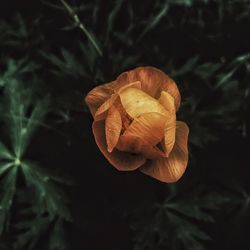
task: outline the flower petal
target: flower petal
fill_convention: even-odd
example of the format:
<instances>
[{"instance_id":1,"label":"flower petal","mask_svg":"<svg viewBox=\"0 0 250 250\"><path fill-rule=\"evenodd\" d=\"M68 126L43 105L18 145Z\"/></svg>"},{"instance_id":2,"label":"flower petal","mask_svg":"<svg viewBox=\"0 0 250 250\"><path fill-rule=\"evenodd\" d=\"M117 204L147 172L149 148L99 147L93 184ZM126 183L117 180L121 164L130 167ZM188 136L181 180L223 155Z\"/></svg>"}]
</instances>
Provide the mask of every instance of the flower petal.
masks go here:
<instances>
[{"instance_id":1,"label":"flower petal","mask_svg":"<svg viewBox=\"0 0 250 250\"><path fill-rule=\"evenodd\" d=\"M166 91L167 92L174 98L176 112L179 109L181 101L181 96L178 88L176 84L173 79L172 79L168 76L166 74L166 79L163 83L162 86L162 90Z\"/></svg>"},{"instance_id":2,"label":"flower petal","mask_svg":"<svg viewBox=\"0 0 250 250\"><path fill-rule=\"evenodd\" d=\"M144 144L148 144L153 146L160 142L163 138L164 134L164 130L166 121L166 117L163 115L159 113L152 112L150 113L146 113L141 115L133 120L131 124L125 131L123 135L127 136L129 135L138 137Z\"/></svg>"},{"instance_id":3,"label":"flower petal","mask_svg":"<svg viewBox=\"0 0 250 250\"><path fill-rule=\"evenodd\" d=\"M119 86L123 86L131 82L138 81L140 81L142 85L142 90L149 94L151 96L157 98L159 98L161 91L163 90L167 91L170 95L174 97L176 110L179 108L181 99L179 91L176 84L175 83L171 78L162 71L154 67L148 66L146 67L139 67L129 71L125 72L118 76L116 80Z\"/></svg>"},{"instance_id":4,"label":"flower petal","mask_svg":"<svg viewBox=\"0 0 250 250\"><path fill-rule=\"evenodd\" d=\"M108 152L112 152L113 149L116 145L119 139L122 127L122 123L121 116L119 112L115 107L116 106L112 106L109 110L105 121L105 128L106 140Z\"/></svg>"},{"instance_id":5,"label":"flower petal","mask_svg":"<svg viewBox=\"0 0 250 250\"><path fill-rule=\"evenodd\" d=\"M158 90L161 86L162 78L161 80L162 75L160 74L159 74L158 70L152 67L138 67L134 69L123 73L119 76L118 75L117 82L120 84L126 84L130 82L136 81L140 81L142 84L142 90L144 91L153 97L155 97Z\"/></svg>"},{"instance_id":6,"label":"flower petal","mask_svg":"<svg viewBox=\"0 0 250 250\"><path fill-rule=\"evenodd\" d=\"M104 121L94 121L92 127L94 136L96 143L100 150L109 162L111 164L117 169L123 171L129 171L134 170L138 168L144 164L146 160L143 156L139 155L133 155L129 153L121 152L114 148L114 149L110 154L107 150L107 147L105 135L105 126Z\"/></svg>"},{"instance_id":7,"label":"flower petal","mask_svg":"<svg viewBox=\"0 0 250 250\"><path fill-rule=\"evenodd\" d=\"M119 112L121 116L122 122L122 132L127 129L133 120L133 118L129 116L129 115L124 108L121 102L120 97L118 98L117 99L114 104L115 107Z\"/></svg>"},{"instance_id":8,"label":"flower petal","mask_svg":"<svg viewBox=\"0 0 250 250\"><path fill-rule=\"evenodd\" d=\"M141 140L141 138L133 135L121 135L117 144L116 147L121 151L139 154L141 154L148 159L153 159L161 157L164 157L164 153L159 149L155 146L148 144Z\"/></svg>"},{"instance_id":9,"label":"flower petal","mask_svg":"<svg viewBox=\"0 0 250 250\"><path fill-rule=\"evenodd\" d=\"M103 120L106 118L108 111L112 105L113 105L116 100L118 96L117 94L112 94L110 98L105 101L96 111L94 115L94 120L98 121Z\"/></svg>"},{"instance_id":10,"label":"flower petal","mask_svg":"<svg viewBox=\"0 0 250 250\"><path fill-rule=\"evenodd\" d=\"M163 106L154 98L149 95L143 91L135 88L126 88L126 89L120 92L119 94L121 101L122 104L127 113L133 118L135 118L142 114L152 112L156 112L165 115L167 115L167 113Z\"/></svg>"},{"instance_id":11,"label":"flower petal","mask_svg":"<svg viewBox=\"0 0 250 250\"><path fill-rule=\"evenodd\" d=\"M107 113L110 107L114 104L117 99L118 95L119 92L125 90L130 87L132 87L136 89L138 88L139 90L141 87L141 83L138 81L136 81L120 88L116 88L118 87L115 85L113 85L113 88L115 93L110 96L96 111L94 118L96 121L105 119L107 115Z\"/></svg>"},{"instance_id":12,"label":"flower petal","mask_svg":"<svg viewBox=\"0 0 250 250\"><path fill-rule=\"evenodd\" d=\"M188 151L187 142L189 130L187 125L183 122L177 121L176 141L173 149L168 158L161 158L147 163L140 168L140 171L163 182L176 182L182 176L185 171L187 165L188 159Z\"/></svg>"},{"instance_id":13,"label":"flower petal","mask_svg":"<svg viewBox=\"0 0 250 250\"><path fill-rule=\"evenodd\" d=\"M96 87L89 92L85 98L85 101L89 108L91 112L91 113L93 117L95 113L99 106L100 107L107 99L111 98L110 97L114 92L114 87L116 84L116 82L115 81L102 85Z\"/></svg>"},{"instance_id":14,"label":"flower petal","mask_svg":"<svg viewBox=\"0 0 250 250\"><path fill-rule=\"evenodd\" d=\"M162 144L166 156L168 156L171 151L173 147L175 142L176 124L176 118L175 107L174 98L168 93L164 91L162 91L159 99L159 103L163 105L166 110L168 111L168 115L166 121L164 134L164 138Z\"/></svg>"},{"instance_id":15,"label":"flower petal","mask_svg":"<svg viewBox=\"0 0 250 250\"><path fill-rule=\"evenodd\" d=\"M136 82L132 82L120 87L120 85L117 89L117 90L115 91L119 93L128 88L132 88L141 89L141 82L139 81L134 81Z\"/></svg>"}]
</instances>

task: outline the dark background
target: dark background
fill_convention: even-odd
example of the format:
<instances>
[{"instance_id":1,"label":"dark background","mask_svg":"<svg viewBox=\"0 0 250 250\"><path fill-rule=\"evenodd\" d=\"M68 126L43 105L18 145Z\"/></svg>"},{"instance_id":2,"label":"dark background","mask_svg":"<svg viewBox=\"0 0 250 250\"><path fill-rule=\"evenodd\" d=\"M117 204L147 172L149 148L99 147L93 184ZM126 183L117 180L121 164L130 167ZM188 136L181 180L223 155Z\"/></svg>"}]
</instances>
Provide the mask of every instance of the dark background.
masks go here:
<instances>
[{"instance_id":1,"label":"dark background","mask_svg":"<svg viewBox=\"0 0 250 250\"><path fill-rule=\"evenodd\" d=\"M99 0L88 1L68 0L69 9L60 1L10 1L1 2L0 9L0 249L36 249L63 250L98 249L121 250L204 249L213 250L250 249L248 234L249 230L250 188L249 184L250 164L249 144L250 38L250 2L242 0L199 1L185 0L130 1L126 0L109 1ZM182 104L177 116L179 120L186 121L190 128L189 146L190 158L187 171L178 183L172 184L161 183L137 171L129 172L118 172L105 159L95 144L91 130L92 118L84 102L85 95L95 86L113 80L124 71L146 64L160 68L176 81L182 96ZM73 19L71 11L75 12L91 37L92 41ZM4 171L7 163L11 165ZM24 153L19 154L18 148Z\"/></svg>"}]
</instances>

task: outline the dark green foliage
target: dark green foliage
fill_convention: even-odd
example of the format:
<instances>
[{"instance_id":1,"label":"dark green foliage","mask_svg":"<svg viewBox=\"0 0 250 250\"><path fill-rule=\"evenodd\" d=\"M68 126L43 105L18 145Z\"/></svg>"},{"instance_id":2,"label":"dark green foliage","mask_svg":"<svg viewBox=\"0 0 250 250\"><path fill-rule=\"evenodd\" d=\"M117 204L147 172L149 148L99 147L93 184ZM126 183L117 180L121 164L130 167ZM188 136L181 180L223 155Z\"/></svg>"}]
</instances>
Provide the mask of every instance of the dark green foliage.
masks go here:
<instances>
[{"instance_id":1,"label":"dark green foliage","mask_svg":"<svg viewBox=\"0 0 250 250\"><path fill-rule=\"evenodd\" d=\"M60 0L56 1L29 1L21 6L15 1L16 10L11 9L11 3L1 7L0 32L0 250L11 249L61 250L66 249L105 249L134 250L191 249L249 249L249 243L245 232L249 224L247 220L249 212L249 141L250 45L249 27L250 1L179 0L135 1L100 1ZM91 134L91 119L83 100L88 91L99 84L114 80L123 71L145 65L157 66L171 76L177 83L182 96L182 105L177 114L178 120L186 121L190 128L189 146L190 158L187 174L176 184L157 183L145 176L134 172L128 173L112 172L111 168L98 153ZM125 213L128 220L125 226L115 227ZM235 225L241 229L235 235L229 230ZM129 233L122 238L126 226ZM238 244L238 242L248 243L246 247ZM224 232L224 240L219 230ZM115 245L116 237L119 244Z\"/></svg>"},{"instance_id":2,"label":"dark green foliage","mask_svg":"<svg viewBox=\"0 0 250 250\"><path fill-rule=\"evenodd\" d=\"M202 229L202 224L204 227L204 223L214 223L215 221L214 216L215 212L220 210L223 205L228 203L229 199L218 192L212 191L201 185L197 188L193 188L182 192L178 191L177 186L172 185L169 193L162 203L154 205L147 215L147 219L143 221L137 213L137 217L141 219L139 224L133 224L133 230L138 231L136 239L136 245L135 249L141 250L142 249L164 249L165 247L171 249L206 249L202 244L205 241L211 240L210 236ZM138 219L134 219L135 222Z\"/></svg>"},{"instance_id":3,"label":"dark green foliage","mask_svg":"<svg viewBox=\"0 0 250 250\"><path fill-rule=\"evenodd\" d=\"M199 59L197 56L190 59L179 68L177 69L171 64L166 68L170 69L170 74L181 82L193 87L190 93L186 95L187 101L183 104L181 116L185 119L185 115L189 119L190 123L189 124L196 132L190 136L191 142L197 146L202 146L207 142L215 140L218 132L221 132L218 129L228 130L233 129L241 131L244 127L247 119L246 114L237 112L238 110L242 110L246 104L248 96L249 86L248 82L250 73L248 68L249 60L249 55L245 54L238 57L231 62L227 63L223 63L219 62L215 63L199 63ZM242 75L242 79L240 79L235 75L241 66L247 70ZM210 102L209 109L203 110L204 103L208 101L207 98L210 98ZM210 129L212 123L215 127L214 131ZM197 84L202 85L202 90L197 85ZM198 88L200 92L194 93L196 92ZM207 126L203 124L209 124Z\"/></svg>"},{"instance_id":4,"label":"dark green foliage","mask_svg":"<svg viewBox=\"0 0 250 250\"><path fill-rule=\"evenodd\" d=\"M0 237L10 230L9 228L14 226L20 231L15 242L10 245L16 249L24 247L31 249L36 249L38 240L37 236L48 228L51 223L57 218L54 226L55 236L53 236L53 229L51 237L58 238L58 221L71 219L69 212L65 204L67 201L61 192L54 184L57 179L53 179L53 176L48 173L34 163L25 159L25 154L31 142L34 133L38 128L42 126L46 128L49 126L42 122L48 110L48 98L35 96L35 90L31 88L31 85L23 82L25 75L35 70L34 64L28 64L23 60L17 62L13 60L9 60L6 66L6 70L2 76L3 98L1 104L5 113L2 113L3 121L2 127L10 137L0 141L0 176L1 180L0 199L0 206L1 210L0 217ZM27 208L23 213L31 213L33 220L23 221L24 216L21 212L18 223L13 222L11 211L12 208L19 209L19 205L17 201L15 203L17 192L24 189L22 200L30 201ZM60 246L54 247L55 240L50 246L50 249L59 249Z\"/></svg>"}]
</instances>

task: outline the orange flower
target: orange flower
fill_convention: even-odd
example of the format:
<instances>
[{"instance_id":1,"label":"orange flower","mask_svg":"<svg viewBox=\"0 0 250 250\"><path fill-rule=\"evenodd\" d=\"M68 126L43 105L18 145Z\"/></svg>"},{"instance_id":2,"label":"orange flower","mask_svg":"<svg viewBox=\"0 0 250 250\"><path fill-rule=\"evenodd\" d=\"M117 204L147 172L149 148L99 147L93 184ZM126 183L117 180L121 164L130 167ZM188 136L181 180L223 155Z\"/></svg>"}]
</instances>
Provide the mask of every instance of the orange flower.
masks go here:
<instances>
[{"instance_id":1,"label":"orange flower","mask_svg":"<svg viewBox=\"0 0 250 250\"><path fill-rule=\"evenodd\" d=\"M103 154L112 165L119 170L133 170L138 169L144 173L164 182L175 182L182 176L185 171L188 160L188 152L187 143L189 130L187 125L184 122L176 121L176 112L180 105L180 93L174 81L163 72L153 67L138 67L136 69L122 73L116 80L106 84L98 86L89 92L85 99L88 106L94 119L92 128L96 143Z\"/></svg>"}]
</instances>

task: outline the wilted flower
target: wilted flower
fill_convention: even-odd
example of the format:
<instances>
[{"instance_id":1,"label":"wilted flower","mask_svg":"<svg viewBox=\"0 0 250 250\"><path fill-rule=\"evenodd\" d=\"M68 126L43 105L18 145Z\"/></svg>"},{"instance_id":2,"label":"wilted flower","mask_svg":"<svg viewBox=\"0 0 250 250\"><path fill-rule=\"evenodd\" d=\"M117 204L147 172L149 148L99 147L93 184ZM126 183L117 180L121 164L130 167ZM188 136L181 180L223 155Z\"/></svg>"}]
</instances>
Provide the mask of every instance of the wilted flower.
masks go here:
<instances>
[{"instance_id":1,"label":"wilted flower","mask_svg":"<svg viewBox=\"0 0 250 250\"><path fill-rule=\"evenodd\" d=\"M144 173L164 182L175 182L182 176L186 168L188 160L188 152L187 143L189 130L187 125L184 122L176 121L176 112L180 105L180 93L174 81L163 72L153 67L138 67L136 69L122 73L117 79L109 83L96 87L88 93L85 100L89 108L94 119L92 128L96 143L103 154L112 165L119 170L133 170L138 169Z\"/></svg>"}]
</instances>

